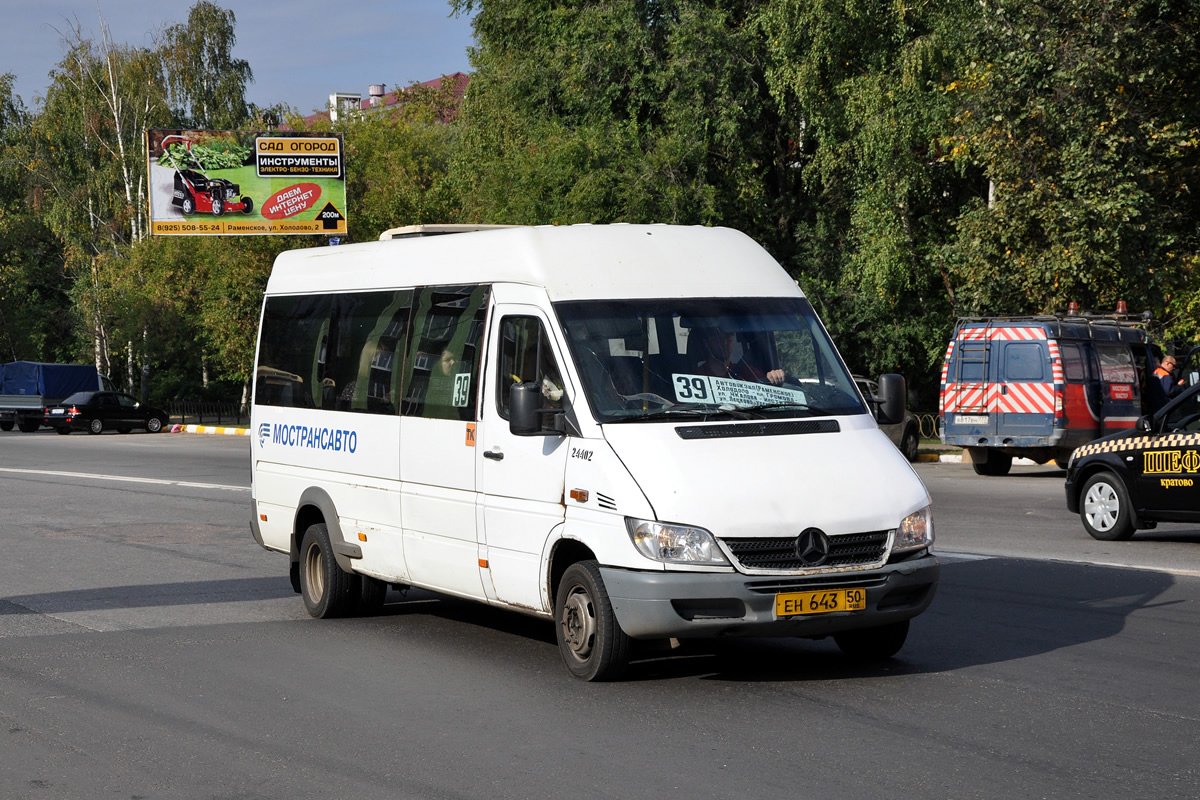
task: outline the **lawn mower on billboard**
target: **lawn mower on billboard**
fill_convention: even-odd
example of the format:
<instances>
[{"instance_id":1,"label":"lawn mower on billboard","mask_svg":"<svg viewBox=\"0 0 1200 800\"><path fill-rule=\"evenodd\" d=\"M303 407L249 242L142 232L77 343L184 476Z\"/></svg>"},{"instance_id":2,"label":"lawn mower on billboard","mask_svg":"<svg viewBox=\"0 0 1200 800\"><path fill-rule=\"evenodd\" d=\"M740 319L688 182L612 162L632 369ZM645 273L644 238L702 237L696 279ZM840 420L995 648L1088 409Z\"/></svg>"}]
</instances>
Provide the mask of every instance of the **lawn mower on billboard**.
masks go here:
<instances>
[{"instance_id":1,"label":"lawn mower on billboard","mask_svg":"<svg viewBox=\"0 0 1200 800\"><path fill-rule=\"evenodd\" d=\"M228 180L209 177L196 154L192 150L192 141L182 136L172 135L164 138L162 144L165 162L175 170L172 203L186 216L198 213L209 213L216 216L239 211L249 215L254 208L251 197L240 196L240 186ZM184 150L172 149L167 145L174 141L183 145Z\"/></svg>"}]
</instances>

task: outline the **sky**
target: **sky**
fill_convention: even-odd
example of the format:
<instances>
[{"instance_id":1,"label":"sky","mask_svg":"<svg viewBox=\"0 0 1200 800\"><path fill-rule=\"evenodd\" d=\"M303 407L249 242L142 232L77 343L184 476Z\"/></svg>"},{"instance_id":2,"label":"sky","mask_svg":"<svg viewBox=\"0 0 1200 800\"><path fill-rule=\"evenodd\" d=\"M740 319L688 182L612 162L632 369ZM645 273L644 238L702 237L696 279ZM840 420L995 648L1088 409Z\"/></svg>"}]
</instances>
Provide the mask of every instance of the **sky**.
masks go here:
<instances>
[{"instance_id":1,"label":"sky","mask_svg":"<svg viewBox=\"0 0 1200 800\"><path fill-rule=\"evenodd\" d=\"M388 90L470 69L466 49L474 44L469 17L453 17L447 0L215 0L216 4L235 13L236 57L248 61L255 81L247 87L246 100L262 107L284 102L304 115L324 109L332 92L368 93L369 84L385 83ZM168 25L185 22L195 0L0 0L0 72L16 75L14 90L28 109L37 109L49 83L48 73L65 55L64 37L78 25L84 37L99 41L101 16L114 43L150 47Z\"/></svg>"}]
</instances>

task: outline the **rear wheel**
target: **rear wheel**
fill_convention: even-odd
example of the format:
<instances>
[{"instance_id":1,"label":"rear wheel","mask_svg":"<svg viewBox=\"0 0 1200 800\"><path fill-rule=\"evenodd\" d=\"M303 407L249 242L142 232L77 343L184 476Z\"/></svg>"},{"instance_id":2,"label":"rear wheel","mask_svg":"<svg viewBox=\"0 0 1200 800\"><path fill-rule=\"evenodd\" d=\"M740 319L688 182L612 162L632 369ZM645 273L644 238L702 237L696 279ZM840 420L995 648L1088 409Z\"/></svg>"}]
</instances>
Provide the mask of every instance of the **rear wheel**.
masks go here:
<instances>
[{"instance_id":1,"label":"rear wheel","mask_svg":"<svg viewBox=\"0 0 1200 800\"><path fill-rule=\"evenodd\" d=\"M245 214L251 214L253 210L253 200L249 197L243 197L242 200L243 206L241 211Z\"/></svg>"},{"instance_id":2,"label":"rear wheel","mask_svg":"<svg viewBox=\"0 0 1200 800\"><path fill-rule=\"evenodd\" d=\"M212 202L212 214L219 217L219 216L223 215L225 208L225 204L223 199L213 195Z\"/></svg>"},{"instance_id":3,"label":"rear wheel","mask_svg":"<svg viewBox=\"0 0 1200 800\"><path fill-rule=\"evenodd\" d=\"M883 660L894 656L904 645L909 629L909 620L871 628L853 630L834 634L834 640L843 654L855 660L866 662Z\"/></svg>"},{"instance_id":4,"label":"rear wheel","mask_svg":"<svg viewBox=\"0 0 1200 800\"><path fill-rule=\"evenodd\" d=\"M336 562L326 525L320 522L309 527L303 536L300 553L300 580L302 597L309 614L317 618L330 618L342 616L350 610L352 602L356 599L350 590L360 588L350 580L352 576L342 571Z\"/></svg>"},{"instance_id":5,"label":"rear wheel","mask_svg":"<svg viewBox=\"0 0 1200 800\"><path fill-rule=\"evenodd\" d=\"M104 429L104 424L102 420L98 418L94 418L88 421L88 430L89 434L100 434Z\"/></svg>"},{"instance_id":6,"label":"rear wheel","mask_svg":"<svg viewBox=\"0 0 1200 800\"><path fill-rule=\"evenodd\" d=\"M1012 455L996 449L982 448L969 448L973 467L976 474L988 476L1002 476L1008 474L1011 468L1012 460Z\"/></svg>"},{"instance_id":7,"label":"rear wheel","mask_svg":"<svg viewBox=\"0 0 1200 800\"><path fill-rule=\"evenodd\" d=\"M616 619L596 561L588 560L572 564L564 573L556 595L555 614L556 632L560 653L567 668L575 677L590 681L614 680L620 677L628 665L630 646L630 639L621 629Z\"/></svg>"},{"instance_id":8,"label":"rear wheel","mask_svg":"<svg viewBox=\"0 0 1200 800\"><path fill-rule=\"evenodd\" d=\"M1080 512L1081 520L1088 533L1095 539L1107 541L1117 541L1130 539L1135 531L1132 519L1132 509L1124 484L1112 472L1101 472L1089 478L1084 484L1081 495Z\"/></svg>"}]
</instances>

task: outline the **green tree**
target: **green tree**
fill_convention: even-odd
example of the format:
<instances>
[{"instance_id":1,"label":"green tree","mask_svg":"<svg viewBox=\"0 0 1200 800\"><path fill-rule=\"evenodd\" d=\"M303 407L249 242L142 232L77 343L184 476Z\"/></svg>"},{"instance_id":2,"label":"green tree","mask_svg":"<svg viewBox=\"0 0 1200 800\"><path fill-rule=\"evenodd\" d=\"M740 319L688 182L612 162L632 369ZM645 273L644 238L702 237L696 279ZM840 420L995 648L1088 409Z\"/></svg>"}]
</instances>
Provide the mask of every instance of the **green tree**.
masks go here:
<instances>
[{"instance_id":1,"label":"green tree","mask_svg":"<svg viewBox=\"0 0 1200 800\"><path fill-rule=\"evenodd\" d=\"M945 140L951 163L983 172L976 201L965 211L945 248L961 308L990 312L1049 312L1078 300L1086 310L1111 311L1120 299L1132 308L1149 308L1172 323L1175 333L1195 338L1200 326L1190 310L1200 295L1200 276L1196 274L1198 199L1192 188L1197 185L1200 110L1195 93L1200 81L1200 2L1045 0L1039 3L985 0L968 36L973 59L946 88L958 110Z\"/></svg>"},{"instance_id":2,"label":"green tree","mask_svg":"<svg viewBox=\"0 0 1200 800\"><path fill-rule=\"evenodd\" d=\"M233 57L236 20L234 13L206 0L199 0L189 11L187 22L172 25L165 29L159 49L165 68L166 84L170 91L177 121L180 126L211 130L238 128L252 118L251 109L245 101L246 86L253 81L253 73L247 61Z\"/></svg>"}]
</instances>

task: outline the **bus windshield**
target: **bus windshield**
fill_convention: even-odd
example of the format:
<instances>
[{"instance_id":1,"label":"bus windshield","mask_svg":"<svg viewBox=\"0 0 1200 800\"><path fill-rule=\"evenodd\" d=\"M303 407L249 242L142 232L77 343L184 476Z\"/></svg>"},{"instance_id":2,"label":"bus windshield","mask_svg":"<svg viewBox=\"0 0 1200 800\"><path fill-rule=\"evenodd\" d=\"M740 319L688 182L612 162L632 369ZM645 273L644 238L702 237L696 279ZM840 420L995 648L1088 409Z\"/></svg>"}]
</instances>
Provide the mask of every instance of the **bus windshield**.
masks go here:
<instances>
[{"instance_id":1,"label":"bus windshield","mask_svg":"<svg viewBox=\"0 0 1200 800\"><path fill-rule=\"evenodd\" d=\"M803 298L684 298L561 302L554 305L594 414L600 422L626 422L726 415L736 418L776 418L848 415L868 413L850 376L808 301Z\"/></svg>"}]
</instances>

